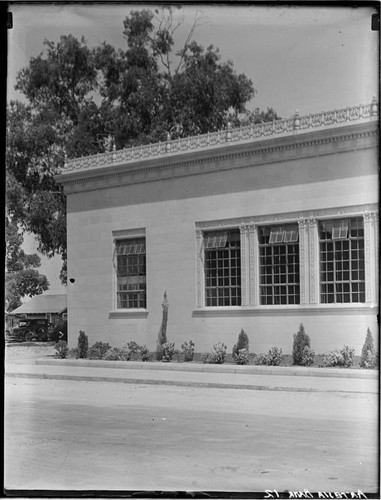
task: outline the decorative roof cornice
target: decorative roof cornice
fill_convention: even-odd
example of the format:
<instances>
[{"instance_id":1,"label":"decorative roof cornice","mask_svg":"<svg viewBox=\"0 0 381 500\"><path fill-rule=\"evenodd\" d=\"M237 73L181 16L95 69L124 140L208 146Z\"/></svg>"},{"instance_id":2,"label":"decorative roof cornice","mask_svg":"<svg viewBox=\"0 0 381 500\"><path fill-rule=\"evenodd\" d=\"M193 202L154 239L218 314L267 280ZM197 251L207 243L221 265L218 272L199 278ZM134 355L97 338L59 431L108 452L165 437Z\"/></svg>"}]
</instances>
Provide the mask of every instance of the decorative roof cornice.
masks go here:
<instances>
[{"instance_id":1,"label":"decorative roof cornice","mask_svg":"<svg viewBox=\"0 0 381 500\"><path fill-rule=\"evenodd\" d=\"M334 154L345 151L374 147L377 143L378 131L378 105L374 100L372 104L301 117L296 116L290 120L283 120L209 134L136 148L128 149L70 160L56 177L57 181L64 185L66 192L78 192L106 187L152 181L160 179L179 177L248 166L248 156L252 166L326 154Z\"/></svg>"}]
</instances>

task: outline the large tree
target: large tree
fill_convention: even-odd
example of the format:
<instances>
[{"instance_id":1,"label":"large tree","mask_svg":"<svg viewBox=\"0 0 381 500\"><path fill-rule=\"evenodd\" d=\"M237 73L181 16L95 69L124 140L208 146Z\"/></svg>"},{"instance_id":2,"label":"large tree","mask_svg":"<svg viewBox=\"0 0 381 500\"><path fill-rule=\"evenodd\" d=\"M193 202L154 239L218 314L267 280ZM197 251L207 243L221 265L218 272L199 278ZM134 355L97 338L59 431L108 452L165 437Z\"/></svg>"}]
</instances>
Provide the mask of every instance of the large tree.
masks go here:
<instances>
[{"instance_id":1,"label":"large tree","mask_svg":"<svg viewBox=\"0 0 381 500\"><path fill-rule=\"evenodd\" d=\"M6 310L10 312L21 305L21 299L27 296L31 297L41 294L49 288L49 283L45 275L39 274L38 269L41 264L40 257L36 254L26 254L22 248L23 238L16 225L6 217L6 264L5 287L5 298Z\"/></svg>"},{"instance_id":2,"label":"large tree","mask_svg":"<svg viewBox=\"0 0 381 500\"><path fill-rule=\"evenodd\" d=\"M175 47L175 35L182 23L182 15L169 8L133 11L123 21L123 35L126 41L126 50L116 49L105 42L90 49L83 38L79 41L71 35L61 37L58 43L45 41L45 51L30 61L28 66L19 72L16 87L26 98L27 103L13 102L8 106L7 137L7 213L21 228L34 234L39 242L39 250L49 256L59 253L66 262L66 211L65 198L53 177L64 161L65 153L69 158L103 152L113 143L119 148L166 139L169 132L172 138L222 129L229 121L234 125L238 124L243 113L248 121L266 121L279 118L273 110L254 114L247 112L246 106L256 92L251 81L244 74L237 74L231 61L223 62L219 50L211 46L204 48L192 39L200 20L197 16L182 46ZM65 262L61 274L61 281L66 282Z\"/></svg>"}]
</instances>

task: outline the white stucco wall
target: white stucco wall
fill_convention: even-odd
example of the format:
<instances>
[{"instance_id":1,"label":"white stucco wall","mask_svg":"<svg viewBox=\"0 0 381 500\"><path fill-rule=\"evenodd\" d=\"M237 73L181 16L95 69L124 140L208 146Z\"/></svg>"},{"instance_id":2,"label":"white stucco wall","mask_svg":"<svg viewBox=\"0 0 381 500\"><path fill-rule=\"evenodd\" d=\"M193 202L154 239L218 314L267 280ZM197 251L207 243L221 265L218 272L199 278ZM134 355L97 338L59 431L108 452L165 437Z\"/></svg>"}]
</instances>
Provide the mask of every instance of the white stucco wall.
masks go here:
<instances>
[{"instance_id":1,"label":"white stucco wall","mask_svg":"<svg viewBox=\"0 0 381 500\"><path fill-rule=\"evenodd\" d=\"M249 335L251 352L263 352L275 345L282 348L284 353L292 353L292 337L302 322L311 339L311 346L318 354L345 344L355 347L359 355L368 326L377 337L376 307L344 309L319 306L314 310L267 309L263 307L256 310L196 314L196 222L285 213L330 208L334 213L337 208L378 202L377 156L374 150L366 149L360 151L321 156L212 173L82 192L68 195L68 277L76 279L74 283L68 283L69 345L76 346L79 330L84 330L89 337L90 345L97 341L109 342L113 346L121 346L132 339L154 350L161 319L161 306L164 290L167 290L169 305L168 339L179 348L182 342L192 339L195 343L197 352L208 352L216 342L222 341L226 343L230 352L242 327ZM112 231L145 228L147 252L147 314L144 318L129 314L109 315L113 308L113 242Z\"/></svg>"}]
</instances>

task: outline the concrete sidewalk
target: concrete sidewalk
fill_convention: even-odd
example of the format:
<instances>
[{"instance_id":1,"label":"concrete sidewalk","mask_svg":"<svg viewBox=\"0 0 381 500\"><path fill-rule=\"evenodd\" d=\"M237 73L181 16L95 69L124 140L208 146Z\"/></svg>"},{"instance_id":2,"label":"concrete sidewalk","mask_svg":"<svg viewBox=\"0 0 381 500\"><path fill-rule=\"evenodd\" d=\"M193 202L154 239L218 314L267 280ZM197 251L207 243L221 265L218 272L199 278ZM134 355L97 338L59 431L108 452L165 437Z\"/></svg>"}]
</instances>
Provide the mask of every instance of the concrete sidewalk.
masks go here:
<instances>
[{"instance_id":1,"label":"concrete sidewalk","mask_svg":"<svg viewBox=\"0 0 381 500\"><path fill-rule=\"evenodd\" d=\"M67 360L43 358L43 359L16 361L6 363L6 377L16 377L67 380L113 382L137 384L151 384L232 389L264 390L306 392L341 392L350 393L377 394L379 390L379 375L377 370L336 369L297 367L280 367L221 365L211 365L192 363L159 363L121 362L86 360Z\"/></svg>"}]
</instances>

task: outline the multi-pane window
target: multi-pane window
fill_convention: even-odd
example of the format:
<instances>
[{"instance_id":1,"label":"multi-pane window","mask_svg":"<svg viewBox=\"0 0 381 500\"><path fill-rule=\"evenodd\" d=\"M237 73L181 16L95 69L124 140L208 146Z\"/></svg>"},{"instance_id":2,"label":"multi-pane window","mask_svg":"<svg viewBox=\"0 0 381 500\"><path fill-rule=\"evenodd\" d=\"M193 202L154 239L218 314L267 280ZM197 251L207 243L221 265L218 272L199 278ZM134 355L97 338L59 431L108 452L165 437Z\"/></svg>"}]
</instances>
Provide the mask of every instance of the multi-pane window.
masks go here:
<instances>
[{"instance_id":1,"label":"multi-pane window","mask_svg":"<svg viewBox=\"0 0 381 500\"><path fill-rule=\"evenodd\" d=\"M205 300L206 306L237 306L241 305L241 263L240 234L239 230L229 230L227 231L209 232L204 234L205 264Z\"/></svg>"},{"instance_id":2,"label":"multi-pane window","mask_svg":"<svg viewBox=\"0 0 381 500\"><path fill-rule=\"evenodd\" d=\"M117 281L117 309L146 308L146 247L144 238L138 239L131 239L117 240L115 249L116 257Z\"/></svg>"},{"instance_id":3,"label":"multi-pane window","mask_svg":"<svg viewBox=\"0 0 381 500\"><path fill-rule=\"evenodd\" d=\"M320 248L320 277L321 303L336 303L365 302L365 290L364 231L362 218L353 218L340 220L320 221L319 226Z\"/></svg>"},{"instance_id":4,"label":"multi-pane window","mask_svg":"<svg viewBox=\"0 0 381 500\"><path fill-rule=\"evenodd\" d=\"M258 232L259 244L260 276L260 299L262 305L300 304L299 273L299 262L298 225L290 225L266 227L260 227Z\"/></svg>"}]
</instances>

